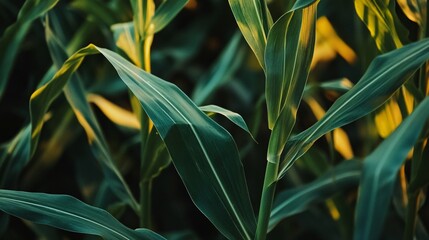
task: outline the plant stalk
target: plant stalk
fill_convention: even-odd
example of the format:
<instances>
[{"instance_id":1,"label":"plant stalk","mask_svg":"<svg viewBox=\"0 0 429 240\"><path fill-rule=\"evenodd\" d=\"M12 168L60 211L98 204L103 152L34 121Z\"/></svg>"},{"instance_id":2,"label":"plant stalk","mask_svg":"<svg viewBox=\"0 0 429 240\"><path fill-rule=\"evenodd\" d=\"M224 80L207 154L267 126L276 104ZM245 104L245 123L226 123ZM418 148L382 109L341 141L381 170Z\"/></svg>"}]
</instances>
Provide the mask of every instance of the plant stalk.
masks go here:
<instances>
[{"instance_id":1,"label":"plant stalk","mask_svg":"<svg viewBox=\"0 0 429 240\"><path fill-rule=\"evenodd\" d=\"M276 159L275 163L271 162L267 162L264 183L263 187L258 219L255 240L265 240L266 238L269 221L271 210L275 192L278 175L279 159Z\"/></svg>"},{"instance_id":2,"label":"plant stalk","mask_svg":"<svg viewBox=\"0 0 429 240\"><path fill-rule=\"evenodd\" d=\"M140 210L141 208L140 217L140 227L147 228L151 228L152 223L151 220L152 200L152 180L148 181L141 181L140 184Z\"/></svg>"},{"instance_id":3,"label":"plant stalk","mask_svg":"<svg viewBox=\"0 0 429 240\"><path fill-rule=\"evenodd\" d=\"M152 180L141 179L140 184L140 215L139 213L140 221L140 227L145 228L151 228L152 221L151 217L152 211ZM153 34L152 36L139 36L145 40L137 41L136 46L138 52L138 56L140 67L147 72L151 72L150 50L153 38ZM143 166L144 161L150 161L147 157L146 151L148 151L147 146L149 139L150 132L149 127L151 121L142 109L138 112L140 112L140 116L141 128L140 132L141 140L141 166ZM143 169L140 170L143 172Z\"/></svg>"}]
</instances>

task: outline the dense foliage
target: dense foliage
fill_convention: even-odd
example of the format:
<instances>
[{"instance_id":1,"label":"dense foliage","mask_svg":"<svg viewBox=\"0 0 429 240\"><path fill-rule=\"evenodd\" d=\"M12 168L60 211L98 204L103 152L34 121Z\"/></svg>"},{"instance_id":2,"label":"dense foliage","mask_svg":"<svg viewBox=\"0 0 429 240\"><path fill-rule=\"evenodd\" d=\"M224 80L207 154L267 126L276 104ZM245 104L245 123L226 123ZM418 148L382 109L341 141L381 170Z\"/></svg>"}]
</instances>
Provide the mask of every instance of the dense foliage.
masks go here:
<instances>
[{"instance_id":1,"label":"dense foliage","mask_svg":"<svg viewBox=\"0 0 429 240\"><path fill-rule=\"evenodd\" d=\"M429 98L429 27L426 0L319 0L40 0L0 1L0 188L0 239L225 239L429 239L428 171L429 167Z\"/></svg>"}]
</instances>

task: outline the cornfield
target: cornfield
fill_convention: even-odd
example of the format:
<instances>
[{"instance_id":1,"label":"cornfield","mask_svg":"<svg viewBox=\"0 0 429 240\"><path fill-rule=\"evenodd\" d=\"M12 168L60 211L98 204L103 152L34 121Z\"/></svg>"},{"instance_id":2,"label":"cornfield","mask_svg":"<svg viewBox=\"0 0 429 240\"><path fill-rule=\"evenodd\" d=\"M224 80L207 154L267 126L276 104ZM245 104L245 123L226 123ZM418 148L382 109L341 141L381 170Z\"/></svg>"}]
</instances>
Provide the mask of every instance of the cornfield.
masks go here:
<instances>
[{"instance_id":1,"label":"cornfield","mask_svg":"<svg viewBox=\"0 0 429 240\"><path fill-rule=\"evenodd\" d=\"M0 239L356 239L429 239L429 203L427 199L429 178L429 97L429 25L427 0L155 0L0 0Z\"/></svg>"}]
</instances>

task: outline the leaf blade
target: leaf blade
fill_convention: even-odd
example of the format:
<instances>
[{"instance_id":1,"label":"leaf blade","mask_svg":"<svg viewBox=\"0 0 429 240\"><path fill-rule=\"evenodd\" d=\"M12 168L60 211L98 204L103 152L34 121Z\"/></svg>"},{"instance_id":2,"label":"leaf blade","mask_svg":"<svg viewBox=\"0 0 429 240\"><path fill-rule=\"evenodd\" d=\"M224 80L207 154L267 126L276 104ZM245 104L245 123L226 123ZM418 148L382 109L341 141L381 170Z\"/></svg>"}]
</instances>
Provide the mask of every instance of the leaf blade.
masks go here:
<instances>
[{"instance_id":1,"label":"leaf blade","mask_svg":"<svg viewBox=\"0 0 429 240\"><path fill-rule=\"evenodd\" d=\"M272 131L270 138L268 150L268 159L278 159L293 127L295 123L297 110L300 104L304 89L310 69L310 66L315 44L315 29L317 5L317 1L298 1L293 9L284 15L274 24L269 33L265 54L266 76L266 88L265 92L267 104L269 127Z\"/></svg>"},{"instance_id":2,"label":"leaf blade","mask_svg":"<svg viewBox=\"0 0 429 240\"><path fill-rule=\"evenodd\" d=\"M358 83L350 90L334 102L322 119L306 130L290 138L286 146L286 152L282 161L280 172L280 177L284 176L285 172L289 169L296 160L306 152L317 139L334 129L345 125L373 111L383 104L408 78L419 66L429 58L429 38L415 43L409 44L401 48L379 56L373 61L364 75Z\"/></svg>"},{"instance_id":3,"label":"leaf blade","mask_svg":"<svg viewBox=\"0 0 429 240\"><path fill-rule=\"evenodd\" d=\"M19 12L17 21L6 29L3 35L0 39L0 99L2 97L6 87L10 73L12 69L13 63L16 57L20 46L33 21L44 14L56 5L59 0L49 0L43 1L31 0L27 0L22 7Z\"/></svg>"},{"instance_id":4,"label":"leaf blade","mask_svg":"<svg viewBox=\"0 0 429 240\"><path fill-rule=\"evenodd\" d=\"M342 190L354 185L358 185L361 173L361 162L357 160L349 160L343 162L314 181L303 186L283 191L276 197L270 217L269 230L270 231L283 219L304 211L313 204L317 203Z\"/></svg>"},{"instance_id":5,"label":"leaf blade","mask_svg":"<svg viewBox=\"0 0 429 240\"><path fill-rule=\"evenodd\" d=\"M407 155L417 140L426 122L429 118L429 98L425 98L419 105L411 115L406 118L396 130L373 151L364 161L363 169L358 197L356 212L356 225L354 235L354 239L378 239L383 226L385 216L388 210L388 203L392 195L397 174ZM368 212L373 213L372 217L368 218L366 214ZM382 195L377 193L383 192Z\"/></svg>"},{"instance_id":6,"label":"leaf blade","mask_svg":"<svg viewBox=\"0 0 429 240\"><path fill-rule=\"evenodd\" d=\"M62 195L38 193L34 193L18 191L0 189L0 209L9 214L38 223L43 224L70 231L101 236L107 239L165 239L157 234L148 230L142 231L134 231L124 226L106 211L86 204L73 197L66 195Z\"/></svg>"}]
</instances>

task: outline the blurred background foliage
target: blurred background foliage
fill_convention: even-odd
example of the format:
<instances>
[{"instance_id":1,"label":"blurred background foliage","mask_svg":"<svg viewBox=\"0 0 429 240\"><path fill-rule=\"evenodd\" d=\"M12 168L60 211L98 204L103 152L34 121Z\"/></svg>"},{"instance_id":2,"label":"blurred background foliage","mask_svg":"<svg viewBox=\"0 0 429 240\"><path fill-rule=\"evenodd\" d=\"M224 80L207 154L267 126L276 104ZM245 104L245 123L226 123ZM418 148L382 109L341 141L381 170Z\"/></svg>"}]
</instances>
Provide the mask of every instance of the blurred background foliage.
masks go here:
<instances>
[{"instance_id":1,"label":"blurred background foliage","mask_svg":"<svg viewBox=\"0 0 429 240\"><path fill-rule=\"evenodd\" d=\"M252 202L257 210L263 179L268 132L264 96L264 75L255 57L242 37L226 0L191 0L172 22L154 37L151 56L152 73L177 85L199 105L215 104L239 113L246 121L257 142L225 119L214 117L232 134L238 145L245 170ZM46 42L45 24L49 23L58 38L72 52L91 43L127 54L116 47L120 40L114 36L115 24L132 21L132 10L128 0L61 0L44 18L36 19L25 34L10 73L9 81L0 102L0 141L3 149L29 122L29 98L40 82L51 77L53 72L49 70L53 63ZM117 204L114 195L105 192L106 187L100 167L92 155L84 133L65 98L62 96L53 103L35 155L15 180L2 183L1 187L29 191L70 194L93 205L105 208L131 228L138 228L138 218L129 209ZM320 118L335 99L359 80L371 60L380 53L375 42L355 11L354 2L350 0L323 0L318 7L316 46L307 88L304 94L304 102L298 112L296 129L303 130ZM138 194L139 172L139 124L130 115L129 92L108 62L98 56L87 59L79 71L98 120L104 132L114 160L134 193ZM287 174L279 184L278 191L309 183L345 159L366 156L391 131L388 126L403 119L393 102L388 111L371 115L335 131L319 141ZM192 203L175 169L170 165L154 180L152 220L153 230L171 239L222 239L218 232ZM283 239L284 234L290 239L351 239L357 188L351 188L346 191L337 193L333 197L281 222L269 235L273 239ZM47 237L51 239L81 239L82 235L65 232L10 217L8 228L2 229L5 239L31 239ZM6 28L15 22L24 0L0 0L0 35L4 34ZM402 219L392 205L385 225L389 227L383 236L389 240L403 231ZM418 26L406 17L397 5L395 14L410 33L400 36L409 41L417 40ZM293 1L273 0L268 3L275 20L289 8ZM427 229L429 225L429 207L427 201L420 210L421 222ZM2 167L0 173L4 174L7 167Z\"/></svg>"}]
</instances>

